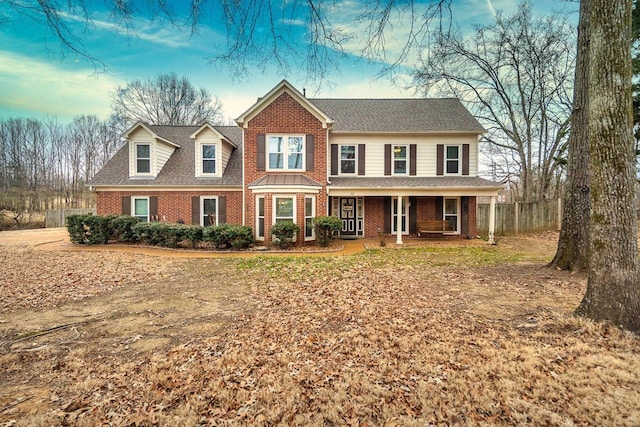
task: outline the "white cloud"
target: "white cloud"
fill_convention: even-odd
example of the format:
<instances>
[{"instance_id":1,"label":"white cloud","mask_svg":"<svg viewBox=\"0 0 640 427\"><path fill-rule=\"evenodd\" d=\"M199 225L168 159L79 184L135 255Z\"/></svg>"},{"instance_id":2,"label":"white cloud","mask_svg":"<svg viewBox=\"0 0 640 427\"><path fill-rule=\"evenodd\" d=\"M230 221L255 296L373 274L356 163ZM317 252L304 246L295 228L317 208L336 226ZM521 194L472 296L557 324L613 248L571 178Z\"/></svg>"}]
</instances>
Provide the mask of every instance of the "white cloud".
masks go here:
<instances>
[{"instance_id":1,"label":"white cloud","mask_svg":"<svg viewBox=\"0 0 640 427\"><path fill-rule=\"evenodd\" d=\"M110 111L110 104L109 93L118 82L104 74L95 74L92 69L82 68L75 70L69 70L19 54L0 50L0 80L2 84L2 96L0 100L0 115L8 117L26 112L31 115L56 115L62 120L70 120L74 115L87 114L94 114L102 118L106 118Z\"/></svg>"}]
</instances>

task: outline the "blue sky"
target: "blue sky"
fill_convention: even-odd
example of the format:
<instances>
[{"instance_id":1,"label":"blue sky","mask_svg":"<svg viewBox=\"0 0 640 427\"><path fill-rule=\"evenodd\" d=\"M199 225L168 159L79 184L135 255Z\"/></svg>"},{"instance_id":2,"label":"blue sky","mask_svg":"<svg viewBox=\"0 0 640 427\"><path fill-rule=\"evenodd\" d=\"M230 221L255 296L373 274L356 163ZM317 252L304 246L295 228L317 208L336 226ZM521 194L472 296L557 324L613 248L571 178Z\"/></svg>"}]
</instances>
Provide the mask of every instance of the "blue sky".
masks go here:
<instances>
[{"instance_id":1,"label":"blue sky","mask_svg":"<svg viewBox=\"0 0 640 427\"><path fill-rule=\"evenodd\" d=\"M93 24L83 30L82 23L73 15L67 15L66 21L77 33L86 51L101 61L107 68L97 70L86 58L68 53L62 54L60 45L38 17L34 19L13 14L5 2L0 2L0 17L9 17L8 21L0 20L0 120L12 117L36 117L57 116L61 122L69 122L75 115L92 114L105 119L110 111L110 94L117 85L135 79L145 79L160 73L174 72L181 76L187 76L194 86L205 88L222 101L224 118L236 118L284 77L300 89L307 86L307 95L315 97L416 97L411 89L404 89L401 81L392 82L387 79L374 80L380 67L348 56L340 61L339 68L331 72L328 77L332 84L316 85L305 80L305 74L291 67L288 73L281 73L274 66L250 68L248 75L241 79L234 78L230 70L223 65L212 66L206 58L214 56L225 40L224 27L211 19L216 13L204 17L197 33L193 36L161 21L138 16L134 22L136 34L120 35L117 26L110 23L107 14L95 11ZM492 23L496 12L512 13L518 5L514 0L454 0L453 20L467 28L475 24ZM578 5L561 0L531 0L535 11L542 13L576 11ZM340 15L335 17L347 27L353 25L351 19L362 10L360 0L346 0L339 3ZM388 46L393 54L394 40L402 37L404 26L396 24L387 36ZM566 13L570 22L577 22L577 13ZM358 39L350 41L355 51ZM28 5L36 0L24 0Z\"/></svg>"}]
</instances>

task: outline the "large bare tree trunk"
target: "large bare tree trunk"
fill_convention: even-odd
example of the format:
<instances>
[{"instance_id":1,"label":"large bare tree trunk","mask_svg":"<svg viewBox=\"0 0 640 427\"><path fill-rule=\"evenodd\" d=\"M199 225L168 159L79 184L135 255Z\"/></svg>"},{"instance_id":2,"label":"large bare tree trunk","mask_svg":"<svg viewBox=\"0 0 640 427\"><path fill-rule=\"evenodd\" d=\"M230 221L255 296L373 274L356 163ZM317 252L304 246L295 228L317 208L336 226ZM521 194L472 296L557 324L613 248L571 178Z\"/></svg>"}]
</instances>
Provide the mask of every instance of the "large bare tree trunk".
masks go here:
<instances>
[{"instance_id":1,"label":"large bare tree trunk","mask_svg":"<svg viewBox=\"0 0 640 427\"><path fill-rule=\"evenodd\" d=\"M572 123L568 144L568 159L567 182L563 207L562 225L556 254L549 266L565 270L578 271L588 268L590 193L589 157L588 134L588 111L589 107L587 94L588 90L589 40L589 5L591 0L582 0L580 4L580 20L578 28L578 38L573 107L571 119Z\"/></svg>"},{"instance_id":2,"label":"large bare tree trunk","mask_svg":"<svg viewBox=\"0 0 640 427\"><path fill-rule=\"evenodd\" d=\"M596 320L608 320L621 327L640 332L640 294L638 284L638 256L635 183L635 158L632 131L631 74L631 0L602 0L590 3L589 24L590 32L589 95L589 136L591 179L590 247L589 272L587 291L577 312Z\"/></svg>"}]
</instances>

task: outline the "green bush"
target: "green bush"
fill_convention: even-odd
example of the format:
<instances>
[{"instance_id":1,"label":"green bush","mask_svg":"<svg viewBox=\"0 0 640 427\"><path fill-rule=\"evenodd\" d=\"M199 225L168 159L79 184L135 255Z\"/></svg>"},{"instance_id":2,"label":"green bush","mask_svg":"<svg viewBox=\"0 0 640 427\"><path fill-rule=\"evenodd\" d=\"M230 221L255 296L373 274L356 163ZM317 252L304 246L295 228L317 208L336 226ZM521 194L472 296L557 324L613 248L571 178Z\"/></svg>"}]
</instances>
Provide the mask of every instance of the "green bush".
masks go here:
<instances>
[{"instance_id":1,"label":"green bush","mask_svg":"<svg viewBox=\"0 0 640 427\"><path fill-rule=\"evenodd\" d=\"M300 231L299 226L291 221L281 221L273 225L271 229L271 234L276 237L273 241L274 245L281 249L285 249L291 246L296 233Z\"/></svg>"},{"instance_id":2,"label":"green bush","mask_svg":"<svg viewBox=\"0 0 640 427\"><path fill-rule=\"evenodd\" d=\"M85 244L85 235L84 222L85 218L89 216L85 214L79 214L77 215L71 215L67 217L66 222L67 229L70 237L71 242L78 244Z\"/></svg>"},{"instance_id":3,"label":"green bush","mask_svg":"<svg viewBox=\"0 0 640 427\"><path fill-rule=\"evenodd\" d=\"M203 227L199 225L185 226L183 224L184 230L184 237L189 241L191 248L195 248L203 239Z\"/></svg>"},{"instance_id":4,"label":"green bush","mask_svg":"<svg viewBox=\"0 0 640 427\"><path fill-rule=\"evenodd\" d=\"M245 249L249 247L253 244L253 232L251 227L226 224L220 224L219 226L207 227L204 229L203 236L204 240L213 243L214 247L220 249L228 248L239 249Z\"/></svg>"},{"instance_id":5,"label":"green bush","mask_svg":"<svg viewBox=\"0 0 640 427\"><path fill-rule=\"evenodd\" d=\"M151 223L139 223L134 226L133 230L139 241L146 245L176 248L180 242L187 238L187 230L189 226L178 224L173 224L161 222L155 222Z\"/></svg>"},{"instance_id":6,"label":"green bush","mask_svg":"<svg viewBox=\"0 0 640 427\"><path fill-rule=\"evenodd\" d=\"M342 227L342 221L338 218L334 216L320 216L313 219L316 232L316 237L317 241L320 246L324 247L328 246L333 238L334 234L340 231Z\"/></svg>"},{"instance_id":7,"label":"green bush","mask_svg":"<svg viewBox=\"0 0 640 427\"><path fill-rule=\"evenodd\" d=\"M126 215L115 216L110 220L111 237L121 242L128 243L134 243L138 241L137 236L133 230L133 227L141 221L138 218Z\"/></svg>"},{"instance_id":8,"label":"green bush","mask_svg":"<svg viewBox=\"0 0 640 427\"><path fill-rule=\"evenodd\" d=\"M67 219L67 229L69 233L71 242L79 244L107 244L111 234L111 230L109 223L114 216L100 216L89 214L83 214L79 215L70 215Z\"/></svg>"}]
</instances>

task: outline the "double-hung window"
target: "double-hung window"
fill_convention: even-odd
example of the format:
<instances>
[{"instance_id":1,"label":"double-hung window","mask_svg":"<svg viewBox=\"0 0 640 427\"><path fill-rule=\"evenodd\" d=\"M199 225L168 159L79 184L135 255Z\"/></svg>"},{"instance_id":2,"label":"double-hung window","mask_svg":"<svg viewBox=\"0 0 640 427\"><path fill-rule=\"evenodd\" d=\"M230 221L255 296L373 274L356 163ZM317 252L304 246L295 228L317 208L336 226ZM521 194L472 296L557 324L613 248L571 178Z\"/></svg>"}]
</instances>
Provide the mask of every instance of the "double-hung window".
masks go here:
<instances>
[{"instance_id":1,"label":"double-hung window","mask_svg":"<svg viewBox=\"0 0 640 427\"><path fill-rule=\"evenodd\" d=\"M264 196L257 196L256 201L257 205L256 220L256 229L257 231L256 236L257 240L264 240L265 232L265 215Z\"/></svg>"},{"instance_id":2,"label":"double-hung window","mask_svg":"<svg viewBox=\"0 0 640 427\"><path fill-rule=\"evenodd\" d=\"M274 196L274 223L276 223L288 221L295 222L295 218L294 214L295 210L295 198L292 196Z\"/></svg>"},{"instance_id":3,"label":"double-hung window","mask_svg":"<svg viewBox=\"0 0 640 427\"><path fill-rule=\"evenodd\" d=\"M216 161L216 145L212 144L204 144L201 146L202 152L202 174L215 174L217 166Z\"/></svg>"},{"instance_id":4,"label":"double-hung window","mask_svg":"<svg viewBox=\"0 0 640 427\"><path fill-rule=\"evenodd\" d=\"M459 212L459 198L444 198L444 218L448 223L448 232L458 232Z\"/></svg>"},{"instance_id":5,"label":"double-hung window","mask_svg":"<svg viewBox=\"0 0 640 427\"><path fill-rule=\"evenodd\" d=\"M135 151L136 157L135 161L136 167L136 173L141 174L147 174L151 172L151 149L150 144L142 143L138 143L135 147Z\"/></svg>"},{"instance_id":6,"label":"double-hung window","mask_svg":"<svg viewBox=\"0 0 640 427\"><path fill-rule=\"evenodd\" d=\"M315 214L315 196L306 196L305 199L305 240L311 240L315 238L314 220Z\"/></svg>"},{"instance_id":7,"label":"double-hung window","mask_svg":"<svg viewBox=\"0 0 640 427\"><path fill-rule=\"evenodd\" d=\"M393 157L393 174L408 174L408 168L407 166L408 162L408 147L405 145L397 145L393 147L392 153Z\"/></svg>"},{"instance_id":8,"label":"double-hung window","mask_svg":"<svg viewBox=\"0 0 640 427\"><path fill-rule=\"evenodd\" d=\"M304 160L304 153L305 137L301 135L270 135L268 139L268 166L270 170L303 170Z\"/></svg>"},{"instance_id":9,"label":"double-hung window","mask_svg":"<svg viewBox=\"0 0 640 427\"><path fill-rule=\"evenodd\" d=\"M354 174L356 171L356 145L342 145L340 148L340 174Z\"/></svg>"},{"instance_id":10,"label":"double-hung window","mask_svg":"<svg viewBox=\"0 0 640 427\"><path fill-rule=\"evenodd\" d=\"M143 222L149 222L149 197L132 197L131 201L132 203L132 216L133 216L139 219Z\"/></svg>"},{"instance_id":11,"label":"double-hung window","mask_svg":"<svg viewBox=\"0 0 640 427\"><path fill-rule=\"evenodd\" d=\"M201 196L200 204L201 220L201 226L218 226L217 207L217 197L205 196Z\"/></svg>"},{"instance_id":12,"label":"double-hung window","mask_svg":"<svg viewBox=\"0 0 640 427\"><path fill-rule=\"evenodd\" d=\"M445 146L445 174L460 174L460 146L456 145L451 145L449 146Z\"/></svg>"}]
</instances>

